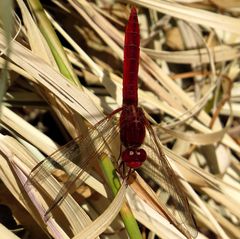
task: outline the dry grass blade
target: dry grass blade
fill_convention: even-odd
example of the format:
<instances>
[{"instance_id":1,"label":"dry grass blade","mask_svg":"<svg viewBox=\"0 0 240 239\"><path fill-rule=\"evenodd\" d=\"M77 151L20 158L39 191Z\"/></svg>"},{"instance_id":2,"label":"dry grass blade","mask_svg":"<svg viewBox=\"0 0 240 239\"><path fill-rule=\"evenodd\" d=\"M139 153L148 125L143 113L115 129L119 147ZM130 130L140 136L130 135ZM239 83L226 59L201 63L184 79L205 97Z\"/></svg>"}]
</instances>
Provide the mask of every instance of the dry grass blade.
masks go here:
<instances>
[{"instance_id":1,"label":"dry grass blade","mask_svg":"<svg viewBox=\"0 0 240 239\"><path fill-rule=\"evenodd\" d=\"M164 60L167 62L183 64L198 64L200 61L203 65L205 63L209 63L209 55L206 49L202 49L194 50L170 52L164 51L158 51L150 49L144 48L143 47L143 51L150 56L155 59L159 59ZM240 54L238 49L227 46L217 46L212 49L211 50L214 57L214 61L217 62L221 62L230 60L234 60L240 56Z\"/></svg>"},{"instance_id":2,"label":"dry grass blade","mask_svg":"<svg viewBox=\"0 0 240 239\"><path fill-rule=\"evenodd\" d=\"M17 2L21 10L25 27L26 27L27 32L32 51L34 52L40 57L50 64L55 69L57 69L57 67L49 48L39 29L33 19L28 10L26 6L22 0L17 0Z\"/></svg>"},{"instance_id":3,"label":"dry grass blade","mask_svg":"<svg viewBox=\"0 0 240 239\"><path fill-rule=\"evenodd\" d=\"M55 151L56 151L58 147L57 147L56 143L55 143L44 134L31 125L16 114L6 107L2 106L2 115L1 120L2 122L8 129L13 131L17 133L30 142L46 154L49 155Z\"/></svg>"},{"instance_id":4,"label":"dry grass blade","mask_svg":"<svg viewBox=\"0 0 240 239\"><path fill-rule=\"evenodd\" d=\"M65 103L69 105L72 109L79 113L93 124L99 121L102 115L96 106L92 102L87 94L87 93L77 91L74 87L65 81L65 79L42 60L21 45L16 42L12 46L13 53L11 57L14 62L19 65L33 76L41 85L45 87L58 97ZM5 45L3 39L3 34L0 37L0 48L3 49ZM64 93L67 89L68 94Z\"/></svg>"},{"instance_id":5,"label":"dry grass blade","mask_svg":"<svg viewBox=\"0 0 240 239\"><path fill-rule=\"evenodd\" d=\"M138 1L131 0L132 3L138 4L145 7L149 7L150 8L172 16L187 21L192 22L217 29L218 29L233 33L240 34L239 28L240 20L235 18L223 15L217 14L211 12L185 6L170 2L166 1L157 2L152 0L136 0Z\"/></svg>"},{"instance_id":6,"label":"dry grass blade","mask_svg":"<svg viewBox=\"0 0 240 239\"><path fill-rule=\"evenodd\" d=\"M28 175L30 174L31 170L35 164L34 160L29 156L27 151L15 140L7 136L3 137L2 135L1 139L3 144L1 144L1 152L5 154L8 159L10 164L15 168L16 173L20 179L22 185L24 185L31 200L40 213L40 219L38 214L36 218L40 224L44 225L43 220L50 228L50 232L55 236L60 233L66 236L65 232L60 228L64 225L59 226L52 217L46 221L45 213L48 207L42 196L28 181ZM67 217L74 233L75 234L82 228L91 222L85 213L76 203L71 197L68 197L61 207L64 213L65 217ZM52 177L46 182L44 190L51 195L54 195L60 187L59 183ZM26 194L23 188L20 188L20 193L18 190L18 196L16 196L21 198L21 194ZM6 179L7 181L4 183L15 182L15 186L18 183L14 180Z\"/></svg>"},{"instance_id":7,"label":"dry grass blade","mask_svg":"<svg viewBox=\"0 0 240 239\"><path fill-rule=\"evenodd\" d=\"M79 234L74 237L74 239L86 238L87 239L95 238L96 237L106 230L113 220L116 217L120 210L123 202L125 198L126 185L127 184L123 183L118 193L111 204L109 206L102 215L98 217L95 221L82 230Z\"/></svg>"},{"instance_id":8,"label":"dry grass blade","mask_svg":"<svg viewBox=\"0 0 240 239\"><path fill-rule=\"evenodd\" d=\"M1 224L0 227L0 231L1 235L5 237L5 238L14 239L18 239L21 237L18 237L14 234L11 232L5 227Z\"/></svg>"}]
</instances>

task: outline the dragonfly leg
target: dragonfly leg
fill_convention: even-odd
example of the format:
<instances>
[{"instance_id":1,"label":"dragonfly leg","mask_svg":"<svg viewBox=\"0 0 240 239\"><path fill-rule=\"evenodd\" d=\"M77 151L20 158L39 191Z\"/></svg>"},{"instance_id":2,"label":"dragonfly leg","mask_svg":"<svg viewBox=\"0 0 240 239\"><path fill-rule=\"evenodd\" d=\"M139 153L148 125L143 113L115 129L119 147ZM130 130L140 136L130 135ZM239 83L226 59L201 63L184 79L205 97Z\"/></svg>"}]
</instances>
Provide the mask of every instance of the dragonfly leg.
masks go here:
<instances>
[{"instance_id":1,"label":"dragonfly leg","mask_svg":"<svg viewBox=\"0 0 240 239\"><path fill-rule=\"evenodd\" d=\"M120 166L122 162L121 158L122 154L122 144L120 144L119 155L117 160L117 164L120 168Z\"/></svg>"},{"instance_id":2,"label":"dragonfly leg","mask_svg":"<svg viewBox=\"0 0 240 239\"><path fill-rule=\"evenodd\" d=\"M131 175L135 170L136 169L130 168L128 167L125 162L121 161L119 165L118 169L116 169L117 173L120 175L123 180L128 180Z\"/></svg>"},{"instance_id":3,"label":"dragonfly leg","mask_svg":"<svg viewBox=\"0 0 240 239\"><path fill-rule=\"evenodd\" d=\"M130 180L131 181L132 180L132 176L135 171L135 169L133 168L128 168L128 171L125 178L128 182Z\"/></svg>"},{"instance_id":4,"label":"dragonfly leg","mask_svg":"<svg viewBox=\"0 0 240 239\"><path fill-rule=\"evenodd\" d=\"M117 162L117 166L118 166L116 170L117 173L121 176L123 180L128 180L131 173L133 173L135 170L131 168L128 167L124 161L123 163L121 156L122 158L122 144L120 144L119 157L118 155Z\"/></svg>"},{"instance_id":5,"label":"dragonfly leg","mask_svg":"<svg viewBox=\"0 0 240 239\"><path fill-rule=\"evenodd\" d=\"M123 173L124 169L125 165L124 167L124 162L123 162L118 159L118 168L117 166L116 171L123 179Z\"/></svg>"},{"instance_id":6,"label":"dragonfly leg","mask_svg":"<svg viewBox=\"0 0 240 239\"><path fill-rule=\"evenodd\" d=\"M122 158L122 144L120 144L119 157L118 155L117 164L116 172L124 179L126 178L126 166L124 162L123 163L121 156Z\"/></svg>"}]
</instances>

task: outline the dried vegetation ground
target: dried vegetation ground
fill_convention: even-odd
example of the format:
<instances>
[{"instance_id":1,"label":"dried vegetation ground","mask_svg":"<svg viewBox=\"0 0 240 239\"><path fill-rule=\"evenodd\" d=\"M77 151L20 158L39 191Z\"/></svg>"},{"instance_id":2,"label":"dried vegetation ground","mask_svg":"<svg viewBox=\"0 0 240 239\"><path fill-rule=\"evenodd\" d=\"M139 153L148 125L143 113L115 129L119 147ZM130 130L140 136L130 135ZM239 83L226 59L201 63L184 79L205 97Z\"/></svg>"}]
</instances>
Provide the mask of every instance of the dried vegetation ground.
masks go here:
<instances>
[{"instance_id":1,"label":"dried vegetation ground","mask_svg":"<svg viewBox=\"0 0 240 239\"><path fill-rule=\"evenodd\" d=\"M240 128L239 124L240 108L239 56L240 36L240 2L232 0L226 1L221 0L201 1L188 0L169 1L139 0L125 1L101 0L91 1L81 0L55 1L17 0L11 12L11 1L0 1L1 27L0 31L1 103L0 172L1 182L0 186L1 222L8 221L9 214L4 205L10 208L19 228L0 226L0 238L15 238L14 232L18 231L18 236L24 238L45 238L50 234L55 238L110 238L126 238L130 232L127 225L127 232L118 213L126 197L135 218L138 222L142 238L184 238L182 234L165 220L161 214L163 206L154 204L146 185L151 186L163 202L167 202L171 208L171 199L165 191L161 176L148 170L151 166L140 171L140 175L129 188L122 187L114 200L98 166L94 167L86 182L71 196L69 195L49 220L44 220L44 213L48 208L47 203L59 187L59 181L67 180L57 172L49 178L50 183L39 191L27 183L28 176L35 165L71 139L79 135L87 134L87 127L95 124L107 114L121 105L123 45L124 28L128 18L131 4L137 6L141 31L141 54L139 78L139 103L144 109L157 135L164 146L164 151L180 178L191 205L198 228L198 238L240 238L240 166L239 162L240 148Z\"/></svg>"}]
</instances>

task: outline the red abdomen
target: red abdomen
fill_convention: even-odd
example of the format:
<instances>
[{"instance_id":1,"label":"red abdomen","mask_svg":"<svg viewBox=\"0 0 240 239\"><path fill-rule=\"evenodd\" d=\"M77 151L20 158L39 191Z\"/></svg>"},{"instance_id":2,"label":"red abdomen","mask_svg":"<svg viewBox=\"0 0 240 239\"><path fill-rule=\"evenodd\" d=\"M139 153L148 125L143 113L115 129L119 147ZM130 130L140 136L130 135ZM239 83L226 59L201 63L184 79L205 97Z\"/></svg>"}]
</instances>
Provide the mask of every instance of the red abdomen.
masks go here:
<instances>
[{"instance_id":1,"label":"red abdomen","mask_svg":"<svg viewBox=\"0 0 240 239\"><path fill-rule=\"evenodd\" d=\"M125 36L124 51L124 55L123 78L123 105L133 105L137 106L138 102L137 87L138 89L138 77L139 55L139 50L140 42L139 27L137 13L135 8L132 8L128 23L126 27Z\"/></svg>"}]
</instances>

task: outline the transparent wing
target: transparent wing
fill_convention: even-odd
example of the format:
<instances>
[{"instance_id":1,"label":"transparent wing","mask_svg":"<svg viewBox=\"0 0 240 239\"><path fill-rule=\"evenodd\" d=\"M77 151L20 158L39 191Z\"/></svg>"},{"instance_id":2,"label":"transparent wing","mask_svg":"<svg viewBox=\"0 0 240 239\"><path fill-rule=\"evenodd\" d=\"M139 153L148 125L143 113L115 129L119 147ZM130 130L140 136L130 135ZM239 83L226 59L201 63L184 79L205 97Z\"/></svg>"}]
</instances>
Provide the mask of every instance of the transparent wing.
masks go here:
<instances>
[{"instance_id":1,"label":"transparent wing","mask_svg":"<svg viewBox=\"0 0 240 239\"><path fill-rule=\"evenodd\" d=\"M197 231L195 221L192 214L188 201L186 193L184 191L183 187L174 171L170 165L166 157L161 148L161 145L150 124L146 118L146 125L147 133L149 137L146 137L143 148L146 150L149 160L153 159L150 166L150 162L146 162L146 167L147 171L150 170L150 174L155 176L159 176L161 182L161 186L165 191L169 193L171 197L171 201L175 208L171 213L184 230L185 231L193 237L197 237Z\"/></svg>"},{"instance_id":2,"label":"transparent wing","mask_svg":"<svg viewBox=\"0 0 240 239\"><path fill-rule=\"evenodd\" d=\"M83 181L78 179L87 171L89 170L95 161L96 158L101 156L101 154L106 153L112 157L111 151L108 145L118 136L119 128L118 122L116 120L113 116L115 114L110 114L112 115L107 117L98 123L94 126L88 129L88 135L85 137L79 137L71 141L65 145L48 157L38 164L32 171L29 176L29 179L34 185L39 186L51 176L54 170L58 170L66 176L66 180L60 190L55 197L54 201L46 213L47 214L66 197L67 193L79 187L82 182Z\"/></svg>"}]
</instances>

